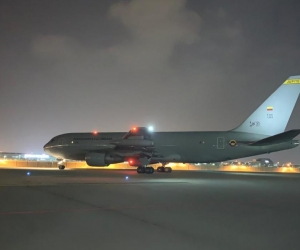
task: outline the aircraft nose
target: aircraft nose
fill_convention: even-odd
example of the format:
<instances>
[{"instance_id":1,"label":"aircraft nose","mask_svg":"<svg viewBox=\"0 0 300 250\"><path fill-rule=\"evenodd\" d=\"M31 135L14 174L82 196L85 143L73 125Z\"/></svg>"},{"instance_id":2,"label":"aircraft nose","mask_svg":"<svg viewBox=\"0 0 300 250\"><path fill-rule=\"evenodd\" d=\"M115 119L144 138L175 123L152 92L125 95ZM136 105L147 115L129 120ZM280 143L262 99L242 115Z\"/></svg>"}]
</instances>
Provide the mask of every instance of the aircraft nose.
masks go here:
<instances>
[{"instance_id":1,"label":"aircraft nose","mask_svg":"<svg viewBox=\"0 0 300 250\"><path fill-rule=\"evenodd\" d=\"M49 142L47 143L43 146L44 151L48 151L47 150L49 146Z\"/></svg>"}]
</instances>

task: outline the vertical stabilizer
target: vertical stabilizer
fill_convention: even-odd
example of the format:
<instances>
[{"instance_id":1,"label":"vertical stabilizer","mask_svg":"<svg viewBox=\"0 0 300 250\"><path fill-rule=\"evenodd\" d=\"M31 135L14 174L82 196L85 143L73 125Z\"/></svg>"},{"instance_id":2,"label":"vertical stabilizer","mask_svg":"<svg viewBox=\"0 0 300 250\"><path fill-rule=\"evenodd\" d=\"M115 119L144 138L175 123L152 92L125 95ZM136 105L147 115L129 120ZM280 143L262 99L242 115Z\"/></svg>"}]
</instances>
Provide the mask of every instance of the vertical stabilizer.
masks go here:
<instances>
[{"instance_id":1,"label":"vertical stabilizer","mask_svg":"<svg viewBox=\"0 0 300 250\"><path fill-rule=\"evenodd\" d=\"M267 135L271 136L280 133L284 132L299 95L300 91L300 75L295 76L291 76L265 101L238 127L233 130L234 131Z\"/></svg>"}]
</instances>

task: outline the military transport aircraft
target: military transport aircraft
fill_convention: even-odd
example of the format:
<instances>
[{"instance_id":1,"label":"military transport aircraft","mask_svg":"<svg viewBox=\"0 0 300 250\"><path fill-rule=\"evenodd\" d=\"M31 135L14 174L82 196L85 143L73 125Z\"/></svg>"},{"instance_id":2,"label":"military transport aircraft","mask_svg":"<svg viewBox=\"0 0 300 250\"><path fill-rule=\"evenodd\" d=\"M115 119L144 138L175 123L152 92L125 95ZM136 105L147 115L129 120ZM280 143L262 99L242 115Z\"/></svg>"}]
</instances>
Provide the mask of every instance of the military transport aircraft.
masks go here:
<instances>
[{"instance_id":1,"label":"military transport aircraft","mask_svg":"<svg viewBox=\"0 0 300 250\"><path fill-rule=\"evenodd\" d=\"M170 162L199 163L208 163L225 161L245 157L268 153L293 148L299 145L299 141L293 139L300 133L300 129L291 130L284 132L287 124L297 100L300 92L300 75L290 77L268 98L238 127L232 130L228 131L190 132L153 132L144 127L134 127L129 132L103 133L92 132L90 133L68 133L56 136L47 143L44 147L45 152L55 157L60 160L59 169L65 169L64 162L67 160L85 160L89 166L107 166L114 163L120 163L126 161L132 166L137 166L137 173L154 173L154 168L148 165L159 163L163 165L157 168L157 172L171 172L172 168L164 166Z\"/></svg>"}]
</instances>

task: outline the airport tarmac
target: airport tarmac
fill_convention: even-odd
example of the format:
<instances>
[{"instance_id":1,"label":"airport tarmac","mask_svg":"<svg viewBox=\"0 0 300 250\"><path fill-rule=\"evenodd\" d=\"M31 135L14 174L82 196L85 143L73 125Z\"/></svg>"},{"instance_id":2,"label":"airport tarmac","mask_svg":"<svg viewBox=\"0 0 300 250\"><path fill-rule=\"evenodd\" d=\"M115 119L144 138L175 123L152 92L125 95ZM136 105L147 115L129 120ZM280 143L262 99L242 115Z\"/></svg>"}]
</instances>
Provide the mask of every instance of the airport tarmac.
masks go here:
<instances>
[{"instance_id":1,"label":"airport tarmac","mask_svg":"<svg viewBox=\"0 0 300 250\"><path fill-rule=\"evenodd\" d=\"M218 172L200 171L175 171L171 173L138 174L131 170L107 170L103 169L87 170L83 169L69 170L22 170L0 169L0 249L6 250L17 249L45 249L81 249L162 249L167 250L198 249L300 249L300 198L300 174Z\"/></svg>"}]
</instances>

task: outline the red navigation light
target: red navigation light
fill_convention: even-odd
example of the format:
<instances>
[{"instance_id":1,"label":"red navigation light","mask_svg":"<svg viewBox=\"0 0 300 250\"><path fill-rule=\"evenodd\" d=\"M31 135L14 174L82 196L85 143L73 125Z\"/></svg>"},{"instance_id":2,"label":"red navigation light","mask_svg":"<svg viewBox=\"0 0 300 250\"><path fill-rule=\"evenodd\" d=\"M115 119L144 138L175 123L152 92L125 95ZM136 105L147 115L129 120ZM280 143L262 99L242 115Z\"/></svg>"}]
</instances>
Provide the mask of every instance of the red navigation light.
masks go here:
<instances>
[{"instance_id":1,"label":"red navigation light","mask_svg":"<svg viewBox=\"0 0 300 250\"><path fill-rule=\"evenodd\" d=\"M131 129L135 132L138 130L136 129L138 128L134 127Z\"/></svg>"},{"instance_id":2,"label":"red navigation light","mask_svg":"<svg viewBox=\"0 0 300 250\"><path fill-rule=\"evenodd\" d=\"M96 135L99 133L97 131L93 131L93 134Z\"/></svg>"},{"instance_id":3,"label":"red navigation light","mask_svg":"<svg viewBox=\"0 0 300 250\"><path fill-rule=\"evenodd\" d=\"M134 159L130 159L129 158L128 163L130 166L134 166L135 164L135 160Z\"/></svg>"}]
</instances>

